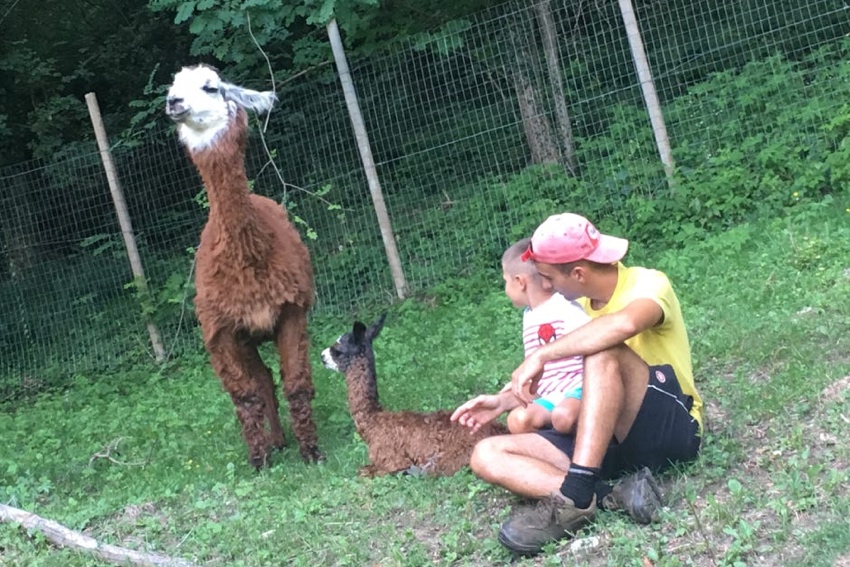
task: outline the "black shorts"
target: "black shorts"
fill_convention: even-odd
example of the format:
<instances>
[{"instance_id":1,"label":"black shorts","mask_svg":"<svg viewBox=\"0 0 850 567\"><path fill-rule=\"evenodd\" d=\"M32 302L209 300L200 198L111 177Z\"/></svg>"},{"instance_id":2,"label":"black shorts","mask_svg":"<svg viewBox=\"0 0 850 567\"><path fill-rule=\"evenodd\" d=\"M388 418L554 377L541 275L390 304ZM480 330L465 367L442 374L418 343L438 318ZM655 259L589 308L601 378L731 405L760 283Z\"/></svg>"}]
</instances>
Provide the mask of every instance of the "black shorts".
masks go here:
<instances>
[{"instance_id":1,"label":"black shorts","mask_svg":"<svg viewBox=\"0 0 850 567\"><path fill-rule=\"evenodd\" d=\"M643 402L626 439L619 443L612 439L603 461L600 474L601 478L613 478L646 466L655 471L661 470L675 463L691 461L697 457L701 440L698 422L689 413L693 403L692 397L684 395L671 365L649 366L649 381ZM552 429L538 431L546 439L572 459L575 445L575 435L564 435Z\"/></svg>"}]
</instances>

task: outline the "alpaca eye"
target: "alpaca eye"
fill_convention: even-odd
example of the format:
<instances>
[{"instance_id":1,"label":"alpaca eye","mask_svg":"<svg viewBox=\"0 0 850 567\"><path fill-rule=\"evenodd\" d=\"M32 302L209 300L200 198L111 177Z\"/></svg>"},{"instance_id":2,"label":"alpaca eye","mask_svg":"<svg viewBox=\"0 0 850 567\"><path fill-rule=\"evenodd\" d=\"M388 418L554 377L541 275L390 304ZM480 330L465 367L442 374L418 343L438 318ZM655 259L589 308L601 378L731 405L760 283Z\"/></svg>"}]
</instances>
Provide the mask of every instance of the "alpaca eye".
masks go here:
<instances>
[{"instance_id":1,"label":"alpaca eye","mask_svg":"<svg viewBox=\"0 0 850 567\"><path fill-rule=\"evenodd\" d=\"M202 90L208 93L213 94L218 93L220 90L216 87L208 85L202 86Z\"/></svg>"}]
</instances>

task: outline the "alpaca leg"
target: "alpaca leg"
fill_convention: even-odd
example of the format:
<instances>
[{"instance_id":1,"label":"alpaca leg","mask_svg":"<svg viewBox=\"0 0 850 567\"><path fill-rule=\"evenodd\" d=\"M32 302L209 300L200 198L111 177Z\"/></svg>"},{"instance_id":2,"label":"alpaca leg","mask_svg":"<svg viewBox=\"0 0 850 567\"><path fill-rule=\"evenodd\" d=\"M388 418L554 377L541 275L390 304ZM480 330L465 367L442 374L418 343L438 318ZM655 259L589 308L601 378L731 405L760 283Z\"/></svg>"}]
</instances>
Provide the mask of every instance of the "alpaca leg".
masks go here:
<instances>
[{"instance_id":1,"label":"alpaca leg","mask_svg":"<svg viewBox=\"0 0 850 567\"><path fill-rule=\"evenodd\" d=\"M298 443L302 458L308 462L315 462L322 458L317 445L317 432L312 413L311 401L315 394L308 351L309 347L305 310L297 306L287 306L284 311L276 341L281 360L281 380L284 394L289 404L293 433Z\"/></svg>"},{"instance_id":2,"label":"alpaca leg","mask_svg":"<svg viewBox=\"0 0 850 567\"><path fill-rule=\"evenodd\" d=\"M257 468L264 466L267 462L270 442L265 427L265 420L267 416L266 403L260 381L252 373L252 360L257 356L256 349L238 341L233 335L225 335L220 334L207 340L206 345L211 357L212 366L235 405L237 417L241 423L243 436L248 447L250 464Z\"/></svg>"},{"instance_id":3,"label":"alpaca leg","mask_svg":"<svg viewBox=\"0 0 850 567\"><path fill-rule=\"evenodd\" d=\"M271 371L264 363L256 350L249 349L249 354L253 354L249 361L249 373L259 382L264 402L266 418L269 428L270 440L271 446L277 449L281 449L286 446L286 440L281 425L279 414L279 404L275 389Z\"/></svg>"}]
</instances>

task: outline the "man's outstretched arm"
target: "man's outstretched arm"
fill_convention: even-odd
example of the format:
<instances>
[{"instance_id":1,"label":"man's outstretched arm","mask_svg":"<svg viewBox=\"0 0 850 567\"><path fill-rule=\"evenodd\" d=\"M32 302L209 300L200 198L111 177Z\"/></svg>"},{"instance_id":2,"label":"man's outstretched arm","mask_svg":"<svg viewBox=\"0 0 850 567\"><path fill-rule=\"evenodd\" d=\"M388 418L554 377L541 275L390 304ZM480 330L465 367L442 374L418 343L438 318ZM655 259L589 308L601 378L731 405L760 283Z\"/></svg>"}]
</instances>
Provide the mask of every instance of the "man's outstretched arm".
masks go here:
<instances>
[{"instance_id":1,"label":"man's outstretched arm","mask_svg":"<svg viewBox=\"0 0 850 567\"><path fill-rule=\"evenodd\" d=\"M450 419L470 428L472 433L476 432L484 425L495 419L505 412L517 407L521 404L510 390L504 390L494 395L480 395L468 401L456 409Z\"/></svg>"}]
</instances>

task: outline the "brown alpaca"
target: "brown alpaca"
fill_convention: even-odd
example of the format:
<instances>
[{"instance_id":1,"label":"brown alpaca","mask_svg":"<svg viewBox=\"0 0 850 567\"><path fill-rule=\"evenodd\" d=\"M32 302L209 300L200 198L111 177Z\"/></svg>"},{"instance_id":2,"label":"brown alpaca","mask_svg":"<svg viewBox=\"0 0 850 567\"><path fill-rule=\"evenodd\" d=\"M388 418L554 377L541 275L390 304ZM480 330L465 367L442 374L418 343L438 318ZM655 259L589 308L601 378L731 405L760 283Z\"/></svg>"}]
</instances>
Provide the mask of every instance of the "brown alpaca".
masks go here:
<instances>
[{"instance_id":1,"label":"brown alpaca","mask_svg":"<svg viewBox=\"0 0 850 567\"><path fill-rule=\"evenodd\" d=\"M344 373L347 385L349 407L357 432L368 447L370 463L359 471L362 476L374 476L403 472L423 472L435 475L452 475L468 464L474 445L484 437L507 433L507 428L500 423L490 422L473 435L466 427L450 421L451 411L423 412L404 411L392 412L384 410L379 402L372 340L380 333L385 315L381 317L367 329L362 322L355 322L352 331L340 337L335 344L323 351L322 357L325 367Z\"/></svg>"},{"instance_id":2,"label":"brown alpaca","mask_svg":"<svg viewBox=\"0 0 850 567\"><path fill-rule=\"evenodd\" d=\"M263 363L257 349L259 343L273 340L279 353L282 388L289 405L293 431L303 460L314 463L320 456L311 405L314 393L308 355L307 314L313 299L313 274L308 252L282 206L271 200L250 192L243 160L248 132L245 108L268 112L275 100L274 93L252 91L224 82L211 67L199 66L186 68L177 73L168 94L166 112L179 126L179 135L202 178L209 203L209 217L202 234L196 257L196 312L214 371L233 401L249 453L249 462L256 467L265 466L271 449L287 445L278 413L278 401L270 369Z\"/></svg>"}]
</instances>

